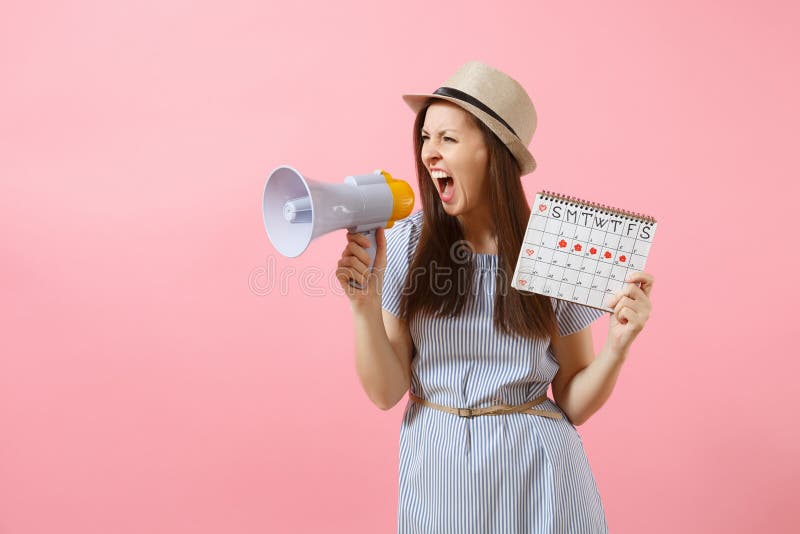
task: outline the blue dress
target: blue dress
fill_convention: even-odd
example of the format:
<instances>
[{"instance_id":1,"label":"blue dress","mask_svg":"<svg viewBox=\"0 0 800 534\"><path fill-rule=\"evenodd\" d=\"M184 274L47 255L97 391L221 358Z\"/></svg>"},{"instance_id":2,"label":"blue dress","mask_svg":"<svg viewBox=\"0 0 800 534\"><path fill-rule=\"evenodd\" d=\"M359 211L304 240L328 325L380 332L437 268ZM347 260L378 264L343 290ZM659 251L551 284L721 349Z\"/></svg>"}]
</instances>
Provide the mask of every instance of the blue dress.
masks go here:
<instances>
[{"instance_id":1,"label":"blue dress","mask_svg":"<svg viewBox=\"0 0 800 534\"><path fill-rule=\"evenodd\" d=\"M424 406L407 399L400 431L398 530L399 534L426 533L482 534L487 533L606 533L607 527L601 500L578 433L566 417L558 419L520 413L465 418ZM456 318L414 319L408 324L415 348L411 364L411 391L424 399L447 406L475 408L499 404L521 404L545 394L559 367L547 340L530 340L497 332L492 323L497 255L477 254L474 285L463 314ZM387 261L382 294L382 307L397 317L404 278L416 248L422 224L421 210L386 230ZM606 312L551 298L562 336L581 330ZM561 411L550 399L536 408Z\"/></svg>"}]
</instances>

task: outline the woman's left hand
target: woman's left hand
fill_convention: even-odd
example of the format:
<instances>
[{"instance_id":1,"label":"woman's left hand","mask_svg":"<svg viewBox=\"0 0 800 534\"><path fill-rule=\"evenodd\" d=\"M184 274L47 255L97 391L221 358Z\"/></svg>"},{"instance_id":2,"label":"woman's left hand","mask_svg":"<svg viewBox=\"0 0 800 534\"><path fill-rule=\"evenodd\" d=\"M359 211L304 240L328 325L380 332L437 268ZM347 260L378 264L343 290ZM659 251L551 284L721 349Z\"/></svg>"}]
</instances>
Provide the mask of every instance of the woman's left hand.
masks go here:
<instances>
[{"instance_id":1,"label":"woman's left hand","mask_svg":"<svg viewBox=\"0 0 800 534\"><path fill-rule=\"evenodd\" d=\"M653 286L654 277L646 272L636 272L629 275L626 279L626 283L621 291L608 300L608 306L614 308L610 321L607 345L613 350L622 354L626 354L632 342L644 327L649 317L651 309L651 303L649 296Z\"/></svg>"}]
</instances>

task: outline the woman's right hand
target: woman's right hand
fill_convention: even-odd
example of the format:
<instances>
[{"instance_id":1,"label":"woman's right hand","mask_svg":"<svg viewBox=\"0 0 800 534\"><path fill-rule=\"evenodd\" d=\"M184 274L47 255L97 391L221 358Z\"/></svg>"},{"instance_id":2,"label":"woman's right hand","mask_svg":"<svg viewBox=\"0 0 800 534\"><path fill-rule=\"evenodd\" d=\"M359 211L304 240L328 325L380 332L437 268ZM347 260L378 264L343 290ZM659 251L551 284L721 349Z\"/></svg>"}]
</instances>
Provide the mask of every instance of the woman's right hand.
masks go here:
<instances>
[{"instance_id":1,"label":"woman's right hand","mask_svg":"<svg viewBox=\"0 0 800 534\"><path fill-rule=\"evenodd\" d=\"M350 300L351 306L376 305L380 308L381 301L380 296L386 264L386 246L384 228L378 228L376 234L376 241L377 245L374 264L371 271L368 267L370 260L369 254L365 249L370 247L369 239L360 233L347 233L347 244L338 263L336 277ZM350 278L363 287L361 289L351 286L348 281Z\"/></svg>"}]
</instances>

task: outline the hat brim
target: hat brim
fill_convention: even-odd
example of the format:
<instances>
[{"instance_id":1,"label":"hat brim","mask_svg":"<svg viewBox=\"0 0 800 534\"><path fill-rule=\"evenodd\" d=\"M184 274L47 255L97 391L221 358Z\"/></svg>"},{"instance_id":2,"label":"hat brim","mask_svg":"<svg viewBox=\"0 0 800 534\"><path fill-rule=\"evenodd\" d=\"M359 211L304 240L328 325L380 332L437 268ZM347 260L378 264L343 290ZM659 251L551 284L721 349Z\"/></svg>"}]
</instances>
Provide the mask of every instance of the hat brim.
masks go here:
<instances>
[{"instance_id":1,"label":"hat brim","mask_svg":"<svg viewBox=\"0 0 800 534\"><path fill-rule=\"evenodd\" d=\"M505 126L493 117L477 107L458 99L446 96L427 93L416 93L414 94L402 94L402 98L414 113L418 113L430 98L440 99L454 103L474 115L491 129L512 153L520 165L522 176L529 174L537 168L537 162L526 146L524 146L519 138L508 130Z\"/></svg>"}]
</instances>

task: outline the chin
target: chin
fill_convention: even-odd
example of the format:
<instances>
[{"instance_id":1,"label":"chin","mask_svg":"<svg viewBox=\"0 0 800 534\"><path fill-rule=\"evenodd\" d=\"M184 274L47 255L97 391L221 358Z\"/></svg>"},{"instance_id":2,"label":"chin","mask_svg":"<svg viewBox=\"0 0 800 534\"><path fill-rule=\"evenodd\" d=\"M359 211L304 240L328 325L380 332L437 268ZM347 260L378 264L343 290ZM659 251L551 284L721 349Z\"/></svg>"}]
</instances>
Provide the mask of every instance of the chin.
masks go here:
<instances>
[{"instance_id":1,"label":"chin","mask_svg":"<svg viewBox=\"0 0 800 534\"><path fill-rule=\"evenodd\" d=\"M442 203L443 210L449 215L456 216L461 214L460 206L458 204L452 205L454 204L448 204Z\"/></svg>"}]
</instances>

